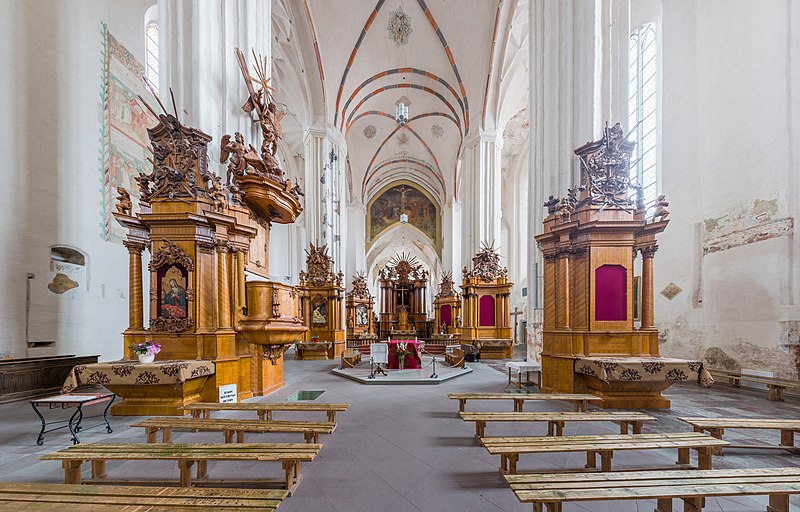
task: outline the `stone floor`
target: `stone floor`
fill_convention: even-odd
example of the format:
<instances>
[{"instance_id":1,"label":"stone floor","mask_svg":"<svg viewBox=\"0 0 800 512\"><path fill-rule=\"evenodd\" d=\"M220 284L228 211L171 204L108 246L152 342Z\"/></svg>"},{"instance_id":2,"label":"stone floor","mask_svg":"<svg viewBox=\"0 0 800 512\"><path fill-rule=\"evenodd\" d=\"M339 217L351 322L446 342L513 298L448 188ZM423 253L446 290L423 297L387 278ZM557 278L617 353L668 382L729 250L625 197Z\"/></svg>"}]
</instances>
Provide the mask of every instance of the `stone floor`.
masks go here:
<instances>
[{"instance_id":1,"label":"stone floor","mask_svg":"<svg viewBox=\"0 0 800 512\"><path fill-rule=\"evenodd\" d=\"M497 472L499 460L473 441L474 424L461 421L457 416L457 403L446 398L449 391L472 392L504 391L507 376L496 369L499 365L471 364L473 374L432 386L366 386L333 375L330 371L337 364L332 361L293 361L290 356L286 362L286 386L265 399L276 402L301 389L325 389L318 402L350 402L350 412L338 414L338 429L333 435L321 437L324 447L316 460L303 466L304 479L296 493L280 507L280 511L329 512L406 512L531 511L530 505L521 505ZM681 415L767 416L797 418L800 414L800 399L789 397L785 403L767 402L765 391L731 390L722 384L705 390L691 384L675 385L667 392L674 406L671 411L655 413L659 423L645 428L646 432L686 431L688 427L675 419ZM39 461L37 456L68 446L67 434L59 432L48 435L42 448L35 445L37 421L27 402L0 405L2 456L0 460L0 481L59 482L63 476L59 462ZM731 451L723 457L714 456L714 468L746 468L800 466L800 457L780 451ZM109 462L109 477L178 478L175 463ZM85 431L81 441L144 442L143 431L126 426L138 419L133 417L113 417L114 434L107 435L102 429ZM260 473L272 478L281 475L278 463L266 462L257 464L210 463L211 478ZM583 467L584 454L520 457L520 470L540 470ZM631 452L615 454L614 467L629 465L671 465L677 459L674 449L655 452ZM705 511L740 512L766 510L766 497L708 500ZM651 501L568 504L564 511L651 511L655 506ZM544 435L545 425L505 424L489 425L491 435ZM567 424L564 435L617 433L615 424ZM175 434L176 442L222 442L221 434L188 432ZM730 431L725 436L777 444L777 433ZM301 435L251 435L247 440L269 442L302 442ZM475 402L467 405L470 410L510 410L510 403ZM528 403L525 410L568 410L567 404ZM275 416L320 419L320 414L284 413ZM800 510L800 500L793 498L793 510ZM674 510L682 510L682 505L676 501Z\"/></svg>"}]
</instances>

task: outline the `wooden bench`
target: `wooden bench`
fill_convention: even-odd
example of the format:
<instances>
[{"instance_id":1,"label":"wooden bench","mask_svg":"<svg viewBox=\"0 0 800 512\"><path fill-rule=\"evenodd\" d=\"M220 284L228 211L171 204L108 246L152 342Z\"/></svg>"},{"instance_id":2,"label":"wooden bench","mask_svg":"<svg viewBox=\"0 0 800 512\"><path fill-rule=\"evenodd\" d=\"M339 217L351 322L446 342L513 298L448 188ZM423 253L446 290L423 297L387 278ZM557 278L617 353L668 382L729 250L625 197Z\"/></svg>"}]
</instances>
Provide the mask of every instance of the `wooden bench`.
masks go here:
<instances>
[{"instance_id":1,"label":"wooden bench","mask_svg":"<svg viewBox=\"0 0 800 512\"><path fill-rule=\"evenodd\" d=\"M672 499L683 499L685 512L701 511L704 505L705 498L764 495L769 495L768 512L790 512L789 495L800 493L800 468L766 468L759 469L715 470L615 472L607 473L569 473L555 474L509 475L505 478L520 501L526 503L533 503L533 511L561 512L563 503L575 502L619 500L657 500L656 512L673 512Z\"/></svg>"},{"instance_id":2,"label":"wooden bench","mask_svg":"<svg viewBox=\"0 0 800 512\"><path fill-rule=\"evenodd\" d=\"M501 455L500 472L513 474L517 472L517 464L520 453L557 453L586 452L587 458L586 469L596 470L596 459L598 454L601 459L601 472L611 471L611 462L614 451L625 450L645 450L674 448L678 450L678 464L684 468L690 468L690 448L698 452L698 469L711 469L712 461L712 448L716 446L726 446L730 443L699 433L684 433L623 435L574 436L552 437L483 437L482 442L491 455Z\"/></svg>"},{"instance_id":3,"label":"wooden bench","mask_svg":"<svg viewBox=\"0 0 800 512\"><path fill-rule=\"evenodd\" d=\"M632 434L641 434L643 421L656 421L656 418L640 412L512 412L460 412L461 418L466 421L475 421L476 427L476 438L482 438L485 434L485 427L487 422L547 422L547 436L562 436L565 421L597 421L616 422L620 427L620 434L627 434L630 426Z\"/></svg>"},{"instance_id":4,"label":"wooden bench","mask_svg":"<svg viewBox=\"0 0 800 512\"><path fill-rule=\"evenodd\" d=\"M457 367L462 368L465 366L465 353L463 349L459 347L454 347L451 352L444 352L444 359L446 363L453 367Z\"/></svg>"},{"instance_id":5,"label":"wooden bench","mask_svg":"<svg viewBox=\"0 0 800 512\"><path fill-rule=\"evenodd\" d=\"M707 432L715 438L722 439L725 429L731 428L738 429L749 429L780 430L780 442L779 446L761 445L730 445L729 448L776 449L786 450L795 453L800 453L800 447L795 447L795 432L800 432L800 420L779 419L771 418L716 418L694 417L681 417L677 419L693 426L695 432ZM715 454L723 455L723 447L715 448Z\"/></svg>"},{"instance_id":6,"label":"wooden bench","mask_svg":"<svg viewBox=\"0 0 800 512\"><path fill-rule=\"evenodd\" d=\"M172 443L172 430L213 431L219 431L223 432L225 443L232 443L235 434L237 443L244 443L245 433L302 433L306 443L319 443L319 434L331 434L335 429L336 423L328 422L293 421L276 420L220 419L202 419L175 417L152 417L131 425L131 427L141 427L145 429L148 444L157 442L157 432L162 430L162 443Z\"/></svg>"},{"instance_id":7,"label":"wooden bench","mask_svg":"<svg viewBox=\"0 0 800 512\"><path fill-rule=\"evenodd\" d=\"M351 368L357 366L361 361L361 353L357 350L353 348L347 348L341 355L341 359L340 368Z\"/></svg>"},{"instance_id":8,"label":"wooden bench","mask_svg":"<svg viewBox=\"0 0 800 512\"><path fill-rule=\"evenodd\" d=\"M276 510L288 493L283 490L196 488L74 485L39 483L0 483L0 507L4 510L33 510L41 512L75 512L79 511L120 512L184 511L251 511L270 512Z\"/></svg>"},{"instance_id":9,"label":"wooden bench","mask_svg":"<svg viewBox=\"0 0 800 512\"><path fill-rule=\"evenodd\" d=\"M800 389L800 381L743 374L739 372L734 372L725 370L709 369L712 376L726 378L731 387L741 388L741 381L763 384L768 387L768 399L771 401L784 401L784 390L787 388L795 388Z\"/></svg>"},{"instance_id":10,"label":"wooden bench","mask_svg":"<svg viewBox=\"0 0 800 512\"><path fill-rule=\"evenodd\" d=\"M191 413L193 418L200 418L202 413L203 418L210 418L213 411L256 411L259 420L273 420L272 411L326 412L328 422L336 422L336 413L348 411L349 404L320 403L308 402L279 402L275 403L255 402L231 403L198 402L187 405L183 409Z\"/></svg>"},{"instance_id":11,"label":"wooden bench","mask_svg":"<svg viewBox=\"0 0 800 512\"><path fill-rule=\"evenodd\" d=\"M214 482L208 479L207 462L220 460L233 461L281 461L285 477L279 481L264 479L236 480L224 479L225 484L248 484L260 486L277 483L291 495L302 480L299 463L313 460L321 448L322 444L284 443L258 444L174 444L167 445L161 444L113 444L96 443L75 445L53 453L42 456L40 460L61 460L65 475L65 484L78 484L82 482L81 469L84 462L91 461L91 479L85 483L132 483L150 485L154 481L110 480L106 474L106 462L121 460L171 460L177 462L180 474L179 487L191 487L193 482L190 468L197 462L196 483L210 484Z\"/></svg>"},{"instance_id":12,"label":"wooden bench","mask_svg":"<svg viewBox=\"0 0 800 512\"><path fill-rule=\"evenodd\" d=\"M514 400L514 412L522 412L524 401L560 401L572 403L575 411L586 412L588 402L593 401L599 401L603 400L591 394L556 394L534 393L527 394L517 393L448 393L449 399L459 400L459 411L464 412L467 400Z\"/></svg>"}]
</instances>

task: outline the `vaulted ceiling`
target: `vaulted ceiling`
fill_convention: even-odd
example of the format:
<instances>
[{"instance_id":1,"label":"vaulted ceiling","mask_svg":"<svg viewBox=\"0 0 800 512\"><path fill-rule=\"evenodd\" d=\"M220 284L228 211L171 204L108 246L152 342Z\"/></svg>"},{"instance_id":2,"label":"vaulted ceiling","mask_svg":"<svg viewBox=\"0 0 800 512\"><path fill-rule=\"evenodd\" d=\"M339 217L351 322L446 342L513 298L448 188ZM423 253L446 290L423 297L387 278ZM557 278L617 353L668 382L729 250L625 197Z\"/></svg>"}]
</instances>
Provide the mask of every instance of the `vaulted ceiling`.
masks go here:
<instances>
[{"instance_id":1,"label":"vaulted ceiling","mask_svg":"<svg viewBox=\"0 0 800 512\"><path fill-rule=\"evenodd\" d=\"M373 194L395 179L409 179L421 184L444 205L456 192L458 157L466 135L477 131L483 112L500 3L496 0L365 0L343 2L339 0L304 0L307 17L313 27L316 56L322 68L325 115L345 135L348 151L348 195L350 200L366 203ZM409 107L409 121L403 128L394 120L397 101L402 99ZM410 23L410 33L390 29L390 21Z\"/></svg>"}]
</instances>

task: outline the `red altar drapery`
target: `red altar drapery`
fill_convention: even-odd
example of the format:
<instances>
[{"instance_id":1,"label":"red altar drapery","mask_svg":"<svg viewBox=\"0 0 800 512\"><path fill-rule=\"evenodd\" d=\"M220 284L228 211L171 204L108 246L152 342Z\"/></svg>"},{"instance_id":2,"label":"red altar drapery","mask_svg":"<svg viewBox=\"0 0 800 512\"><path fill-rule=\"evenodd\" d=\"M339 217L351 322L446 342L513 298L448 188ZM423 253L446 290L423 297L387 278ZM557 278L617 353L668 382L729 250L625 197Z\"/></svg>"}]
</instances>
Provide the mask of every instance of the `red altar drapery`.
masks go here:
<instances>
[{"instance_id":1,"label":"red altar drapery","mask_svg":"<svg viewBox=\"0 0 800 512\"><path fill-rule=\"evenodd\" d=\"M404 364L404 368L409 369L418 369L422 367L419 351L419 342L415 340L392 340L388 342L389 349L388 358L388 364L387 368L392 369L399 369L399 357L397 354L397 348L399 343L407 343L407 349L409 353L405 355Z\"/></svg>"}]
</instances>

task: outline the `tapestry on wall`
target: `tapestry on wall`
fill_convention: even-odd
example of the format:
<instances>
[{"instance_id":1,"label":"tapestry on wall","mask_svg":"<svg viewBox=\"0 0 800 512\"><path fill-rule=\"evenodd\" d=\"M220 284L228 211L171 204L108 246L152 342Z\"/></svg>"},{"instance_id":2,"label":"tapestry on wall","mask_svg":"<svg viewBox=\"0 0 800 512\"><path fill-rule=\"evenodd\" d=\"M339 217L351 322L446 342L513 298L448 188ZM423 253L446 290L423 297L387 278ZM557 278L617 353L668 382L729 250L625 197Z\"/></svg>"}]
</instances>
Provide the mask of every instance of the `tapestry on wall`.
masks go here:
<instances>
[{"instance_id":1,"label":"tapestry on wall","mask_svg":"<svg viewBox=\"0 0 800 512\"><path fill-rule=\"evenodd\" d=\"M112 242L121 243L125 237L125 229L116 222L113 216L117 194L117 187L123 187L129 192L134 206L134 211L138 210L139 190L134 178L141 172L148 172L152 164L148 161L152 154L147 128L155 125L158 121L137 97L150 98L143 79L143 66L126 48L119 43L103 23L102 28L103 45L103 62L101 98L102 115L100 148L101 172L101 237Z\"/></svg>"}]
</instances>

